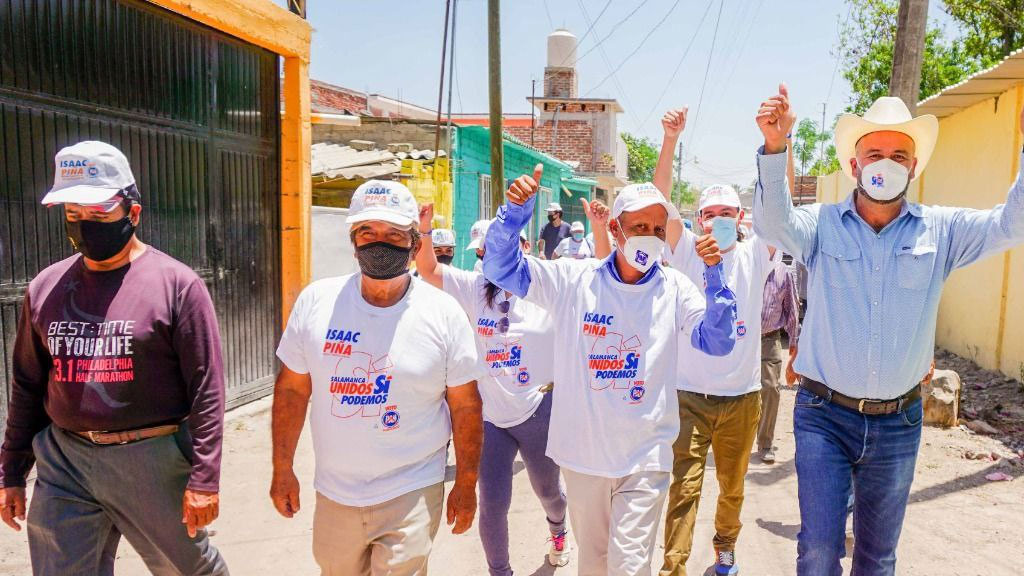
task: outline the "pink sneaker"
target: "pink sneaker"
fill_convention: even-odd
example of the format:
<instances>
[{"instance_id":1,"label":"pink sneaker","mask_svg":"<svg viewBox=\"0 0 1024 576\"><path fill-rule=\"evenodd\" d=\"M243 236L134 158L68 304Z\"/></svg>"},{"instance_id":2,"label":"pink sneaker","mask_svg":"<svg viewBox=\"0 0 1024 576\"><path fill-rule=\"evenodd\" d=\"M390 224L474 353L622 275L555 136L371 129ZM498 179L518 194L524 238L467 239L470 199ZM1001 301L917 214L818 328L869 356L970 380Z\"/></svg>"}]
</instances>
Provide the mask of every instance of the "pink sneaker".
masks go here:
<instances>
[{"instance_id":1,"label":"pink sneaker","mask_svg":"<svg viewBox=\"0 0 1024 576\"><path fill-rule=\"evenodd\" d=\"M550 545L548 553L548 563L553 566L558 567L563 567L567 565L569 560L570 545L566 538L567 532L564 530L558 534L553 534L549 539Z\"/></svg>"}]
</instances>

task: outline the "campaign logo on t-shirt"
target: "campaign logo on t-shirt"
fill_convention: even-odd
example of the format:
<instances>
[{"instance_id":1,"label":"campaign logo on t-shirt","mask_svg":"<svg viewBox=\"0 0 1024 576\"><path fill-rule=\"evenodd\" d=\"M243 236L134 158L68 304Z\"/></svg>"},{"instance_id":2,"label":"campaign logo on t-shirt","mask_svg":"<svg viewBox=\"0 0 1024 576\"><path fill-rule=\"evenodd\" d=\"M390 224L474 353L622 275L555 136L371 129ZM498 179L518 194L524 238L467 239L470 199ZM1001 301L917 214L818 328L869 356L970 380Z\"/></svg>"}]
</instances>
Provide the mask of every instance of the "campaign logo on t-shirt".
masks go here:
<instances>
[{"instance_id":1,"label":"campaign logo on t-shirt","mask_svg":"<svg viewBox=\"0 0 1024 576\"><path fill-rule=\"evenodd\" d=\"M392 406L387 406L383 415L381 418L381 423L385 431L393 430L399 427L400 416L396 405Z\"/></svg>"},{"instance_id":2,"label":"campaign logo on t-shirt","mask_svg":"<svg viewBox=\"0 0 1024 576\"><path fill-rule=\"evenodd\" d=\"M526 368L521 368L517 376L517 379L520 385L524 386L528 385L530 381L530 377L529 373Z\"/></svg>"},{"instance_id":3,"label":"campaign logo on t-shirt","mask_svg":"<svg viewBox=\"0 0 1024 576\"><path fill-rule=\"evenodd\" d=\"M342 329L337 329L329 328L325 336L322 354L330 356L351 356L353 349L352 345L358 343L362 332Z\"/></svg>"},{"instance_id":4,"label":"campaign logo on t-shirt","mask_svg":"<svg viewBox=\"0 0 1024 576\"><path fill-rule=\"evenodd\" d=\"M497 322L496 320L484 317L479 317L477 325L477 334L486 338L493 336L497 327Z\"/></svg>"},{"instance_id":5,"label":"campaign logo on t-shirt","mask_svg":"<svg viewBox=\"0 0 1024 576\"><path fill-rule=\"evenodd\" d=\"M610 330L614 324L614 316L602 314L598 312L585 312L583 320L582 336L593 338L593 343L587 357L587 363L590 379L591 390L625 390L629 392L622 398L631 403L639 403L645 395L644 382L636 379L641 375L642 343L637 335L628 337Z\"/></svg>"},{"instance_id":6,"label":"campaign logo on t-shirt","mask_svg":"<svg viewBox=\"0 0 1024 576\"><path fill-rule=\"evenodd\" d=\"M379 418L386 407L390 403L393 381L390 370L394 367L388 355L374 360L371 355L363 352L353 351L351 356L340 358L330 380L331 406L332 415L339 418L348 418L360 414L364 417Z\"/></svg>"},{"instance_id":7,"label":"campaign logo on t-shirt","mask_svg":"<svg viewBox=\"0 0 1024 576\"><path fill-rule=\"evenodd\" d=\"M645 395L646 390L641 381L637 381L630 389L629 395L633 403L639 403Z\"/></svg>"},{"instance_id":8,"label":"campaign logo on t-shirt","mask_svg":"<svg viewBox=\"0 0 1024 576\"><path fill-rule=\"evenodd\" d=\"M747 332L747 328L745 325L744 321L736 321L736 333L738 339L744 338Z\"/></svg>"}]
</instances>

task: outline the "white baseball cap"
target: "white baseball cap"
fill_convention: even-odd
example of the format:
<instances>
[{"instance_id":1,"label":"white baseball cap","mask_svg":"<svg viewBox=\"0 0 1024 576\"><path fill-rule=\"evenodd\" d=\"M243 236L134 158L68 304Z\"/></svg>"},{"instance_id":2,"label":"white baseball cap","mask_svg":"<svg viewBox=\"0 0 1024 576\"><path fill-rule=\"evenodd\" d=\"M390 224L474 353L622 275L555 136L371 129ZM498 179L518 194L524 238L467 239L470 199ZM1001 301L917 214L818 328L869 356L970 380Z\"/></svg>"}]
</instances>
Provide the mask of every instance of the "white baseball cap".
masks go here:
<instances>
[{"instance_id":1,"label":"white baseball cap","mask_svg":"<svg viewBox=\"0 0 1024 576\"><path fill-rule=\"evenodd\" d=\"M618 192L612 210L612 217L617 218L624 212L634 212L653 205L662 205L668 213L669 220L680 218L678 209L665 199L660 190L650 183L630 184Z\"/></svg>"},{"instance_id":2,"label":"white baseball cap","mask_svg":"<svg viewBox=\"0 0 1024 576\"><path fill-rule=\"evenodd\" d=\"M701 211L710 206L727 206L739 209L742 207L737 192L732 186L724 184L715 184L704 189L701 193L698 206Z\"/></svg>"},{"instance_id":3,"label":"white baseball cap","mask_svg":"<svg viewBox=\"0 0 1024 576\"><path fill-rule=\"evenodd\" d=\"M418 207L415 199L407 187L399 182L376 180L370 180L359 186L355 191L351 200L349 215L346 222L350 226L359 223L369 221L382 221L401 226L409 226L418 221Z\"/></svg>"},{"instance_id":4,"label":"white baseball cap","mask_svg":"<svg viewBox=\"0 0 1024 576\"><path fill-rule=\"evenodd\" d=\"M109 202L118 192L135 184L135 180L127 159L122 152L112 145L98 141L83 141L60 150L55 157L55 172L54 185L41 201L43 205L70 203L86 205L99 205L104 204L113 208L118 204Z\"/></svg>"},{"instance_id":5,"label":"white baseball cap","mask_svg":"<svg viewBox=\"0 0 1024 576\"><path fill-rule=\"evenodd\" d=\"M573 221L570 227L571 232L582 232L586 229L581 221Z\"/></svg>"},{"instance_id":6,"label":"white baseball cap","mask_svg":"<svg viewBox=\"0 0 1024 576\"><path fill-rule=\"evenodd\" d=\"M440 228L432 230L431 235L432 244L435 246L446 247L454 247L456 244L456 238L454 232L449 229Z\"/></svg>"},{"instance_id":7,"label":"white baseball cap","mask_svg":"<svg viewBox=\"0 0 1024 576\"><path fill-rule=\"evenodd\" d=\"M546 212L562 212L563 210L561 206L558 202L551 202L546 209Z\"/></svg>"},{"instance_id":8,"label":"white baseball cap","mask_svg":"<svg viewBox=\"0 0 1024 576\"><path fill-rule=\"evenodd\" d=\"M472 226L470 232L470 241L466 249L469 250L474 250L483 248L483 244L487 231L490 228L491 220L477 220Z\"/></svg>"}]
</instances>

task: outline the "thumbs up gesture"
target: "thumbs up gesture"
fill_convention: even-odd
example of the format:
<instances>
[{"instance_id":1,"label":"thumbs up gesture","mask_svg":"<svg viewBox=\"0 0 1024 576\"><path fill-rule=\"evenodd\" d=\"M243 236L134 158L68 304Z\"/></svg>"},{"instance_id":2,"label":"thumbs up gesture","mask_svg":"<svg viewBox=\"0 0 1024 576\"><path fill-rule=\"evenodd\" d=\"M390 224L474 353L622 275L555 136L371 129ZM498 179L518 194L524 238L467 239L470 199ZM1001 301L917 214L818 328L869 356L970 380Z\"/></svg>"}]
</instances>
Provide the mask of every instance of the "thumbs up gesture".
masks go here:
<instances>
[{"instance_id":1,"label":"thumbs up gesture","mask_svg":"<svg viewBox=\"0 0 1024 576\"><path fill-rule=\"evenodd\" d=\"M796 117L790 105L788 90L784 83L779 85L779 90L778 94L762 102L756 117L756 121L764 137L765 143L765 154L776 154L786 151L786 135L792 130Z\"/></svg>"},{"instance_id":2,"label":"thumbs up gesture","mask_svg":"<svg viewBox=\"0 0 1024 576\"><path fill-rule=\"evenodd\" d=\"M506 194L507 199L510 203L518 205L523 205L532 197L536 194L540 187L540 183L543 172L543 164L538 163L534 169L533 176L523 175L514 180L509 187Z\"/></svg>"}]
</instances>

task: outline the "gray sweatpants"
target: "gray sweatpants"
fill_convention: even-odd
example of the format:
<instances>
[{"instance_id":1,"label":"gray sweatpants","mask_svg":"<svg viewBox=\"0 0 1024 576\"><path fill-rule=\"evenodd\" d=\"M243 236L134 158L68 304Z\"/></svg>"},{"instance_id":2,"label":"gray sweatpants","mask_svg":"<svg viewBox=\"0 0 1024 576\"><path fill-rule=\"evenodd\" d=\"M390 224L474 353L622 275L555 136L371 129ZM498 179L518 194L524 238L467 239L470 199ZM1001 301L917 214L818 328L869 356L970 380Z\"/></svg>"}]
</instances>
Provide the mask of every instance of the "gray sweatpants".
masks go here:
<instances>
[{"instance_id":1,"label":"gray sweatpants","mask_svg":"<svg viewBox=\"0 0 1024 576\"><path fill-rule=\"evenodd\" d=\"M165 436L123 445L98 446L51 425L33 439L38 475L29 508L27 523L33 574L37 576L112 576L115 556L121 536L125 536L154 575L228 575L228 570L222 556L210 543L206 530L201 530L194 539L189 538L181 519L183 495L191 467L178 445L175 436Z\"/></svg>"}]
</instances>

